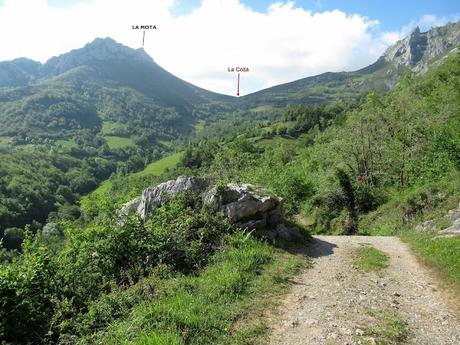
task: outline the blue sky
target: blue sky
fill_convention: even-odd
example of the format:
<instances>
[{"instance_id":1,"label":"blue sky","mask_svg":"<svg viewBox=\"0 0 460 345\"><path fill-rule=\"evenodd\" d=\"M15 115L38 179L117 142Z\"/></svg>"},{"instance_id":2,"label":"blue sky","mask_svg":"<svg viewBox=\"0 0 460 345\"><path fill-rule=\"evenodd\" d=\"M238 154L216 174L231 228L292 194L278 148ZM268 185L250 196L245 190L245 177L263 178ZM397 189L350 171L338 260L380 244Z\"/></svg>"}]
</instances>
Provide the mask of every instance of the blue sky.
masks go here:
<instances>
[{"instance_id":1,"label":"blue sky","mask_svg":"<svg viewBox=\"0 0 460 345\"><path fill-rule=\"evenodd\" d=\"M376 19L380 21L382 30L398 30L426 14L436 15L440 17L448 17L452 15L460 15L460 0L361 0L296 0L295 5L315 12L320 11L339 9L349 14L358 14L369 17L371 19ZM244 3L253 8L262 11L274 1L262 0L255 0L251 1L245 0ZM197 4L201 1L191 0ZM189 1L181 1L185 3Z\"/></svg>"},{"instance_id":2,"label":"blue sky","mask_svg":"<svg viewBox=\"0 0 460 345\"><path fill-rule=\"evenodd\" d=\"M404 37L418 24L424 32L433 26L438 26L460 19L460 0L339 0L89 0L0 0L0 31L9 35L0 35L0 61L26 57L43 62L52 57L83 46L98 37L110 37L121 43L133 48L140 48L143 33L132 29L132 24L156 24L159 29L146 35L145 51L162 67L179 77L201 87L221 93L234 94L236 87L236 77L228 72L228 67L248 67L251 71L242 76L242 94L325 72L350 71L362 68L376 61L388 47Z\"/></svg>"},{"instance_id":3,"label":"blue sky","mask_svg":"<svg viewBox=\"0 0 460 345\"><path fill-rule=\"evenodd\" d=\"M417 20L425 15L432 15L449 20L459 19L460 15L460 0L351 0L294 0L296 7L300 7L313 12L320 12L338 9L349 14L359 14L374 19L379 20L381 30L390 31L397 31ZM202 0L176 0L176 4L173 9L174 15L181 15L190 13L193 9L200 6ZM254 10L261 12L266 12L267 8L278 0L243 0L242 3ZM52 5L58 7L65 7L83 1L87 2L92 0L47 0ZM427 27L421 29L427 30Z\"/></svg>"}]
</instances>

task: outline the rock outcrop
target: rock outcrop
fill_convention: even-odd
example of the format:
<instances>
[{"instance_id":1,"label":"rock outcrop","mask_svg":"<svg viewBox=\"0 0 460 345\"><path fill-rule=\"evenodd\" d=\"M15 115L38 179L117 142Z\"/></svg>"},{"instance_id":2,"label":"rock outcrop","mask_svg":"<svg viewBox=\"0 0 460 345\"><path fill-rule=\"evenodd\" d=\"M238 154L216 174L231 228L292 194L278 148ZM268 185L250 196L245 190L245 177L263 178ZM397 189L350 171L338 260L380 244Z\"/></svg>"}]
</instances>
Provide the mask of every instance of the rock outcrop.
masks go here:
<instances>
[{"instance_id":1,"label":"rock outcrop","mask_svg":"<svg viewBox=\"0 0 460 345\"><path fill-rule=\"evenodd\" d=\"M433 220L429 220L417 225L415 229L417 231L415 232L423 233L427 232L434 231L437 229L436 225Z\"/></svg>"},{"instance_id":2,"label":"rock outcrop","mask_svg":"<svg viewBox=\"0 0 460 345\"><path fill-rule=\"evenodd\" d=\"M438 234L434 238L434 239L450 237L455 237L460 236L460 203L458 208L450 210L444 217L451 222L450 226L440 231L433 220L429 220L417 225L415 230L420 233L429 232L434 232Z\"/></svg>"},{"instance_id":3,"label":"rock outcrop","mask_svg":"<svg viewBox=\"0 0 460 345\"><path fill-rule=\"evenodd\" d=\"M437 237L455 237L460 236L460 203L457 209L450 210L446 216L452 223L449 227L438 232L439 236Z\"/></svg>"},{"instance_id":4,"label":"rock outcrop","mask_svg":"<svg viewBox=\"0 0 460 345\"><path fill-rule=\"evenodd\" d=\"M204 192L209 187L209 181L205 179L196 177L181 176L176 179L165 182L153 187L148 187L142 192L141 197L132 200L124 205L120 211L120 215L126 215L134 210L143 221L149 220L148 219L149 214L154 211L156 207L170 200L175 195L186 192L192 192L200 194Z\"/></svg>"},{"instance_id":5,"label":"rock outcrop","mask_svg":"<svg viewBox=\"0 0 460 345\"><path fill-rule=\"evenodd\" d=\"M460 236L460 219L456 219L452 224L451 226L445 229L438 232L439 235L443 237L455 237Z\"/></svg>"},{"instance_id":6,"label":"rock outcrop","mask_svg":"<svg viewBox=\"0 0 460 345\"><path fill-rule=\"evenodd\" d=\"M204 203L209 206L213 210L223 211L231 223L236 224L242 228L261 229L268 227L274 227L283 222L282 211L282 199L277 197L267 195L266 191L262 190L257 190L253 185L245 184L241 185L235 184L229 184L220 188L214 187L204 195Z\"/></svg>"},{"instance_id":7,"label":"rock outcrop","mask_svg":"<svg viewBox=\"0 0 460 345\"><path fill-rule=\"evenodd\" d=\"M197 193L197 202L209 208L210 212L222 212L228 218L229 222L240 228L262 231L270 239L281 239L290 241L303 238L300 229L289 227L285 224L282 213L282 199L276 196L269 195L266 190L261 189L249 184L228 184L224 186L212 186L210 180L198 177L180 176L175 180L171 180L146 189L142 192L141 196L125 204L119 212L120 218L120 226L124 223L123 219L130 213L135 212L143 221L147 221L149 216L160 205L170 200L174 196L186 192Z\"/></svg>"},{"instance_id":8,"label":"rock outcrop","mask_svg":"<svg viewBox=\"0 0 460 345\"><path fill-rule=\"evenodd\" d=\"M409 67L415 71L420 71L426 69L430 61L441 57L455 48L460 44L460 22L455 23L433 28L427 32L423 32L417 27L410 35L388 48L383 57L386 62L391 63L397 66Z\"/></svg>"}]
</instances>

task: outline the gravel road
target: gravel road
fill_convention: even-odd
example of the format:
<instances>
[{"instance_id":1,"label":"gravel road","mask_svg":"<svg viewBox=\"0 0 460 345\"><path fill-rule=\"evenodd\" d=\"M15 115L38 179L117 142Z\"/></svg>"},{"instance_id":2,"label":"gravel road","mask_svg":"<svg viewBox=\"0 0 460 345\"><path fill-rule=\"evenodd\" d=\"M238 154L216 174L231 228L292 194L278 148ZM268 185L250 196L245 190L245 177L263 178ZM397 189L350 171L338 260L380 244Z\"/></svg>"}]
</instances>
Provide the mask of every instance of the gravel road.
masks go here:
<instances>
[{"instance_id":1,"label":"gravel road","mask_svg":"<svg viewBox=\"0 0 460 345\"><path fill-rule=\"evenodd\" d=\"M444 345L460 345L460 322L450 306L449 298L440 288L434 275L418 262L408 246L395 237L329 236L315 236L307 251L307 255L312 258L313 266L294 278L293 287L269 321L272 326L269 345L288 345L379 344L381 339L377 333L382 330L386 314L401 320L408 332L406 338L389 344ZM374 246L389 256L389 267L379 272L362 273L352 266L352 254L355 249L365 244Z\"/></svg>"}]
</instances>

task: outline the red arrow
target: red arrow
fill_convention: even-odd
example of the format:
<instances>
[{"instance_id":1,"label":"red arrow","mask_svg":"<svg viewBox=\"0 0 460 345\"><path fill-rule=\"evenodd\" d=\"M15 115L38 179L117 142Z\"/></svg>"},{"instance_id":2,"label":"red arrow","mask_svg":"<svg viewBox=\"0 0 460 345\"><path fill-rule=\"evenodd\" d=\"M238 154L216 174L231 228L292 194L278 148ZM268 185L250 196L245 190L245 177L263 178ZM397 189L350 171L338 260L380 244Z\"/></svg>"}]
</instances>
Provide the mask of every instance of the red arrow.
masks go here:
<instances>
[{"instance_id":1,"label":"red arrow","mask_svg":"<svg viewBox=\"0 0 460 345\"><path fill-rule=\"evenodd\" d=\"M237 92L237 96L241 95L240 94L240 73L238 73L238 83Z\"/></svg>"}]
</instances>

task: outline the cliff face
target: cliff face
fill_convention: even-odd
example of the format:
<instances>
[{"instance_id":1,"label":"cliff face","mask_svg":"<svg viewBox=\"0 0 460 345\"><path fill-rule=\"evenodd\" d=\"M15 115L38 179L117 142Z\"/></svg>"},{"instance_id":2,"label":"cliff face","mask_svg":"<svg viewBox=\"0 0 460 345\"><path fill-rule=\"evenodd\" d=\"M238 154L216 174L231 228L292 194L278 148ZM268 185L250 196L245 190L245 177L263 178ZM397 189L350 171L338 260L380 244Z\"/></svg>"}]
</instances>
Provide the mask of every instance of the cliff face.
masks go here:
<instances>
[{"instance_id":1,"label":"cliff face","mask_svg":"<svg viewBox=\"0 0 460 345\"><path fill-rule=\"evenodd\" d=\"M408 67L416 71L425 69L432 60L440 58L460 44L460 22L449 24L442 27L437 27L422 33L418 27L407 37L399 41L388 49L384 54L385 61L394 65Z\"/></svg>"}]
</instances>

